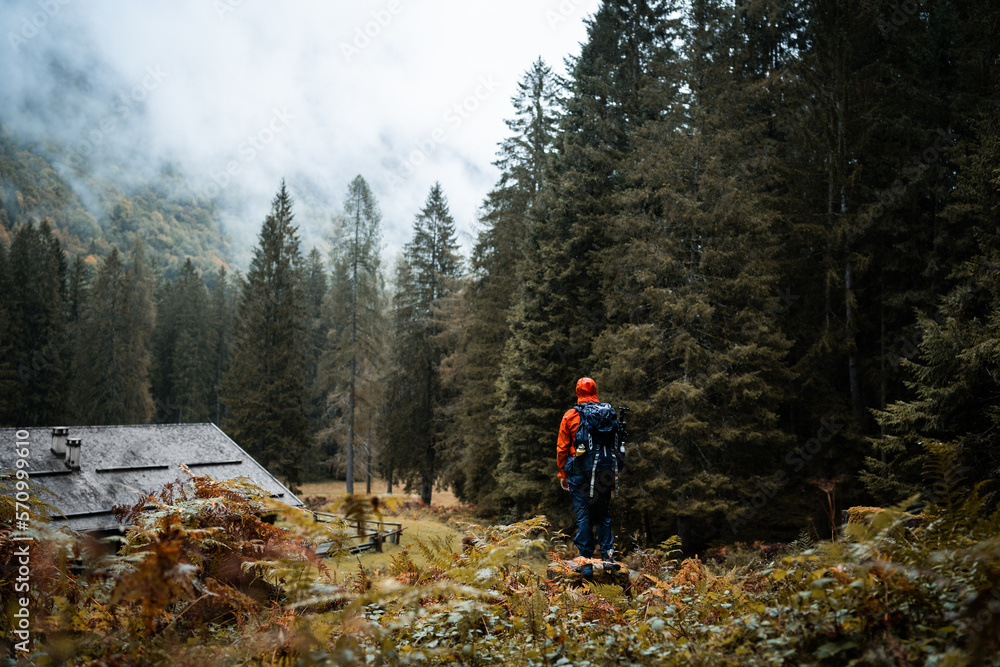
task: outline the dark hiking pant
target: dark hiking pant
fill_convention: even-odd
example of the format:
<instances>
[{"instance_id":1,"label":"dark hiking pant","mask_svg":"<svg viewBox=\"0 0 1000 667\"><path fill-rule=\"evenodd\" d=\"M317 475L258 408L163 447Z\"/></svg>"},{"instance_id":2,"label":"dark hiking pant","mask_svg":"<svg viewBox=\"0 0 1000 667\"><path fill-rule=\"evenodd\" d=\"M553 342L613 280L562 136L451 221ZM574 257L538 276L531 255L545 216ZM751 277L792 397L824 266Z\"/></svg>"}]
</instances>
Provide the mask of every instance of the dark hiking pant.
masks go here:
<instances>
[{"instance_id":1,"label":"dark hiking pant","mask_svg":"<svg viewBox=\"0 0 1000 667\"><path fill-rule=\"evenodd\" d=\"M574 543L578 548L580 555L588 558L592 557L595 547L594 530L596 530L597 542L602 558L609 560L613 557L614 538L611 527L610 506L611 496L614 486L614 472L610 470L598 470L595 479L593 497L590 496L591 484L591 473L583 473L567 472L577 529Z\"/></svg>"}]
</instances>

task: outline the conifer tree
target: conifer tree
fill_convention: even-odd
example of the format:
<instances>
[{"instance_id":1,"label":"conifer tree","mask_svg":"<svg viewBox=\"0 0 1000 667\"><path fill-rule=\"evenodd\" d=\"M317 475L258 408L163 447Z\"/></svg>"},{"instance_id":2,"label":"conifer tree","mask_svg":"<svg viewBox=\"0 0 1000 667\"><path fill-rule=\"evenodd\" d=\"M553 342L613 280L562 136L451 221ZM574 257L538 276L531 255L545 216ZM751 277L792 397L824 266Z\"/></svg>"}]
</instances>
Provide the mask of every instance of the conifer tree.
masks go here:
<instances>
[{"instance_id":1,"label":"conifer tree","mask_svg":"<svg viewBox=\"0 0 1000 667\"><path fill-rule=\"evenodd\" d=\"M235 299L225 266L220 266L209 290L209 366L211 374L210 413L212 421L218 425L222 424L223 418L222 387L224 378L228 371L231 362L235 321Z\"/></svg>"},{"instance_id":2,"label":"conifer tree","mask_svg":"<svg viewBox=\"0 0 1000 667\"><path fill-rule=\"evenodd\" d=\"M68 357L65 308L67 267L61 244L53 235L48 221L43 221L37 229L30 223L21 227L16 234L11 245L9 257L11 281L4 296L9 310L12 359L20 384L14 395L16 408L15 423L26 426L55 423L66 419L65 398Z\"/></svg>"},{"instance_id":3,"label":"conifer tree","mask_svg":"<svg viewBox=\"0 0 1000 667\"><path fill-rule=\"evenodd\" d=\"M451 482L460 497L475 504L485 511L496 488L495 462L480 453L496 449L496 437L493 425L501 399L497 389L498 370L509 332L508 321L520 278L517 268L525 249L525 240L535 200L547 181L549 164L557 130L559 100L555 77L550 68L539 58L519 83L518 93L512 100L515 116L506 122L512 134L502 142L495 165L501 169L500 181L486 198L481 219L484 228L479 235L472 257L472 275L460 303L452 304L466 315L455 314L451 321L464 327L460 332L453 328L453 333L461 336L451 344L461 349L461 355L451 360L452 382L459 388L457 405L452 406L448 447L453 461Z\"/></svg>"},{"instance_id":4,"label":"conifer tree","mask_svg":"<svg viewBox=\"0 0 1000 667\"><path fill-rule=\"evenodd\" d=\"M77 337L73 376L76 383L72 390L78 423L113 425L148 423L155 413L150 384L152 336L155 322L155 310L152 298L153 280L141 242L137 239L130 254L128 265L123 264L119 251L114 246L102 264L85 302Z\"/></svg>"},{"instance_id":5,"label":"conifer tree","mask_svg":"<svg viewBox=\"0 0 1000 667\"><path fill-rule=\"evenodd\" d=\"M214 403L211 397L214 383L214 375L210 358L210 327L207 289L189 257L182 266L174 283L165 282L161 284L157 308L157 326L154 338L154 361L153 383L159 421L169 423L195 423L208 421L214 412Z\"/></svg>"},{"instance_id":6,"label":"conifer tree","mask_svg":"<svg viewBox=\"0 0 1000 667\"><path fill-rule=\"evenodd\" d=\"M1000 133L996 132L1000 116L995 107L983 109L966 140L971 148L957 163L960 168L957 191L944 213L955 228L969 229L977 241L978 253L970 260L953 266L954 288L942 299L935 313L921 312L917 321L920 337L913 339L918 349L917 359L900 358L899 363L907 374L910 396L875 413L886 433L872 440L873 450L860 477L876 501L888 505L901 502L920 492L926 502L934 493L925 487L924 468L927 463L924 441L946 442L958 447L959 457L967 467L952 473L970 483L989 482L988 490L995 494L1000 486L1000 444L996 435L1000 419L1000 391L998 387L1000 348L1000 244L996 231L1000 226L1000 194L996 186L996 166L1000 157Z\"/></svg>"},{"instance_id":7,"label":"conifer tree","mask_svg":"<svg viewBox=\"0 0 1000 667\"><path fill-rule=\"evenodd\" d=\"M654 540L666 534L680 534L689 548L709 540L738 515L742 498L758 491L754 477L773 474L792 441L778 421L789 377L784 359L789 346L777 323L779 266L775 257L776 221L766 205L768 175L766 120L754 75L746 70L750 54L743 36L722 3L693 2L684 19L683 47L673 88L661 86L663 115L637 133L631 160L622 170L629 183L620 196L625 208L610 224L620 241L604 254L609 325L595 343L598 382L620 387L620 397L632 409L638 445L633 451L622 503L630 520Z\"/></svg>"},{"instance_id":8,"label":"conifer tree","mask_svg":"<svg viewBox=\"0 0 1000 667\"><path fill-rule=\"evenodd\" d=\"M175 297L176 284L169 281L162 281L158 286L154 299L158 323L153 334L153 364L151 376L152 392L156 409L154 418L157 423L176 423L177 418L173 387L173 366L177 335L177 325L176 310L178 301Z\"/></svg>"},{"instance_id":9,"label":"conifer tree","mask_svg":"<svg viewBox=\"0 0 1000 667\"><path fill-rule=\"evenodd\" d=\"M462 276L462 264L455 235L455 225L440 184L436 183L431 189L424 206L415 219L413 238L406 246L397 273L393 313L395 357L388 387L387 406L382 429L387 447L388 464L410 488L417 487L424 503L430 503L434 487L442 472L439 447L444 428L438 421L438 412L447 402L440 381L440 364L449 352L441 346L440 334L446 329L439 312L444 300L455 291L455 281Z\"/></svg>"},{"instance_id":10,"label":"conifer tree","mask_svg":"<svg viewBox=\"0 0 1000 667\"><path fill-rule=\"evenodd\" d=\"M511 317L511 335L506 344L500 370L498 428L501 457L497 472L505 503L518 516L567 511L554 476L555 438L562 412L575 402L574 379L591 373L591 343L606 324L599 256L615 241L607 234L607 223L618 207L614 196L620 185L620 166L636 128L657 113L645 101L642 91L658 76L660 65L669 55L670 41L667 30L673 8L669 2L605 1L588 25L588 40L572 65L572 75L547 189L536 199L519 272L523 276Z\"/></svg>"},{"instance_id":11,"label":"conifer tree","mask_svg":"<svg viewBox=\"0 0 1000 667\"><path fill-rule=\"evenodd\" d=\"M68 419L76 416L76 399L72 389L80 384L75 372L80 368L75 356L80 348L80 337L87 300L95 275L95 265L88 263L82 255L77 255L69 272L67 292L67 356L66 373L67 393L65 397L65 408Z\"/></svg>"},{"instance_id":12,"label":"conifer tree","mask_svg":"<svg viewBox=\"0 0 1000 667\"><path fill-rule=\"evenodd\" d=\"M238 306L231 367L224 381L223 400L230 413L225 423L228 434L262 464L296 486L301 480L304 458L308 448L308 427L305 411L305 377L306 313L303 260L296 228L293 224L292 202L283 181L263 224L247 275L242 285Z\"/></svg>"},{"instance_id":13,"label":"conifer tree","mask_svg":"<svg viewBox=\"0 0 1000 667\"><path fill-rule=\"evenodd\" d=\"M88 288L93 277L92 267L88 265L82 255L77 255L70 270L67 289L67 323L75 327L80 317Z\"/></svg>"},{"instance_id":14,"label":"conifer tree","mask_svg":"<svg viewBox=\"0 0 1000 667\"><path fill-rule=\"evenodd\" d=\"M178 303L176 324L178 332L174 352L172 385L175 391L174 400L177 410L177 421L181 423L199 423L208 421L212 413L211 391L214 377L210 363L210 337L208 314L208 293L203 280L194 267L193 263L188 258L179 272L175 293Z\"/></svg>"},{"instance_id":15,"label":"conifer tree","mask_svg":"<svg viewBox=\"0 0 1000 667\"><path fill-rule=\"evenodd\" d=\"M359 175L349 184L343 213L336 218L331 248L332 287L325 305L332 328L323 362L328 412L339 416L336 430L345 446L347 493L354 493L357 445L361 443L364 453L366 488L370 493L373 449L377 447L374 416L379 393L379 370L384 353L384 281L381 268L381 213L373 193L364 178Z\"/></svg>"},{"instance_id":16,"label":"conifer tree","mask_svg":"<svg viewBox=\"0 0 1000 667\"><path fill-rule=\"evenodd\" d=\"M965 56L963 42L980 32L967 14L943 3L933 3L897 26L888 22L898 8L889 3L815 1L799 4L801 21L796 61L784 70L781 104L776 110L779 159L774 162L781 198L778 205L789 226L781 242L785 279L796 299L795 316L785 318L785 331L794 343L792 357L798 378L791 410L800 439L810 438L821 419L847 425L837 446L825 448L810 464L809 473L828 478L853 477L870 448L863 437L880 429L871 419L871 409L889 405L906 393L900 357L910 356L921 336L912 312L931 312L940 294L950 288L948 274L956 262L967 261L974 245L964 229L953 226L940 212L956 186L952 147L973 115L961 90L967 91L976 68L955 65ZM847 502L866 502L855 484L840 492Z\"/></svg>"},{"instance_id":17,"label":"conifer tree","mask_svg":"<svg viewBox=\"0 0 1000 667\"><path fill-rule=\"evenodd\" d=\"M14 341L12 334L10 310L7 299L0 299L0 424L11 427L17 427L17 409L16 400L18 383L13 351ZM5 294L9 294L10 286L9 263L6 243L0 241L0 291Z\"/></svg>"},{"instance_id":18,"label":"conifer tree","mask_svg":"<svg viewBox=\"0 0 1000 667\"><path fill-rule=\"evenodd\" d=\"M304 269L304 288L306 312L307 343L306 354L306 411L311 439L315 442L324 427L325 398L320 375L321 359L326 347L326 341L330 324L323 312L323 305L329 290L329 280L320 250L314 247L306 257Z\"/></svg>"}]
</instances>

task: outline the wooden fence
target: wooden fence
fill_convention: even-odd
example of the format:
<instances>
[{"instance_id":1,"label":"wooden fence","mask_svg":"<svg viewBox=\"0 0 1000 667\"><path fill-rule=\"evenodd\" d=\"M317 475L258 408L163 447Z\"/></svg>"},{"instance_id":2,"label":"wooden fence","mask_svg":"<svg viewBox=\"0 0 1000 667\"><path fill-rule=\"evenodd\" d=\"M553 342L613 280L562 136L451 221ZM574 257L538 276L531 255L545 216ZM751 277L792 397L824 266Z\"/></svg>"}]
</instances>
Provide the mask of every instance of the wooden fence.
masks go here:
<instances>
[{"instance_id":1,"label":"wooden fence","mask_svg":"<svg viewBox=\"0 0 1000 667\"><path fill-rule=\"evenodd\" d=\"M401 523L376 520L360 519L323 512L312 511L315 522L324 523L335 523L342 522L349 528L353 528L354 534L346 535L341 539L349 540L355 544L348 551L353 554L370 550L381 551L381 545L387 541L392 544L398 544L404 528ZM318 545L316 549L317 555L325 556L338 547L338 542L332 540Z\"/></svg>"}]
</instances>

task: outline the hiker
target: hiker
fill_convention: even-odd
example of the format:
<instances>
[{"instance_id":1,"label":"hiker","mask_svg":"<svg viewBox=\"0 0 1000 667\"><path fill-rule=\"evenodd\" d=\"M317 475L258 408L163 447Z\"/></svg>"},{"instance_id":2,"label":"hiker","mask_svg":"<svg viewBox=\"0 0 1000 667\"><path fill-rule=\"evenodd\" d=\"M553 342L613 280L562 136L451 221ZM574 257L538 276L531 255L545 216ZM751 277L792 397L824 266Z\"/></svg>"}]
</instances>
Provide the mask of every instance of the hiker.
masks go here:
<instances>
[{"instance_id":1,"label":"hiker","mask_svg":"<svg viewBox=\"0 0 1000 667\"><path fill-rule=\"evenodd\" d=\"M556 459L561 488L571 493L577 528L574 543L583 557L592 558L595 547L593 529L597 534L597 545L608 569L613 569L614 557L614 537L611 527L610 506L611 498L622 463L620 431L617 415L610 404L598 402L595 380L585 377L577 380L576 389L578 403L564 414L558 434ZM593 565L585 564L582 569L583 577L593 576Z\"/></svg>"}]
</instances>

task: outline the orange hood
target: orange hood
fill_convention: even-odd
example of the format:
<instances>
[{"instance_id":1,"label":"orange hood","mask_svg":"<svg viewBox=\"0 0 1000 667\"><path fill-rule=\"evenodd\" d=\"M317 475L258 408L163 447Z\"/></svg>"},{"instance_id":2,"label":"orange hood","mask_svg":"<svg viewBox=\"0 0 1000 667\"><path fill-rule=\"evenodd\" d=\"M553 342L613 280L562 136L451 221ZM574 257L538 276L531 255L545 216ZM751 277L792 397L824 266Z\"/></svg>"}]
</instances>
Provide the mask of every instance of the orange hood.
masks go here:
<instances>
[{"instance_id":1,"label":"orange hood","mask_svg":"<svg viewBox=\"0 0 1000 667\"><path fill-rule=\"evenodd\" d=\"M593 379L587 377L579 379L576 385L576 394L580 403L587 402L598 402L596 384Z\"/></svg>"}]
</instances>

